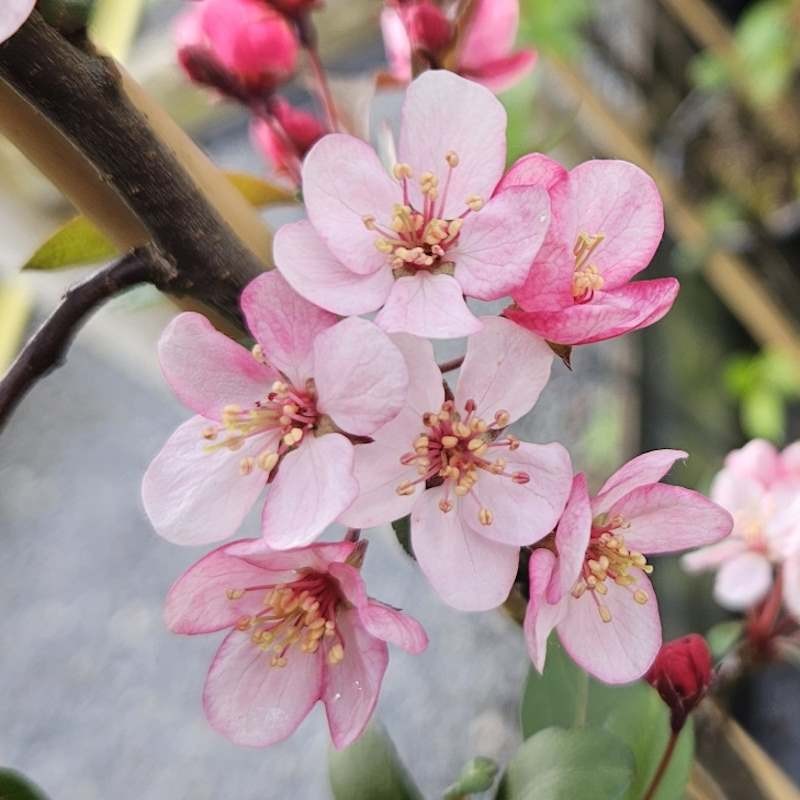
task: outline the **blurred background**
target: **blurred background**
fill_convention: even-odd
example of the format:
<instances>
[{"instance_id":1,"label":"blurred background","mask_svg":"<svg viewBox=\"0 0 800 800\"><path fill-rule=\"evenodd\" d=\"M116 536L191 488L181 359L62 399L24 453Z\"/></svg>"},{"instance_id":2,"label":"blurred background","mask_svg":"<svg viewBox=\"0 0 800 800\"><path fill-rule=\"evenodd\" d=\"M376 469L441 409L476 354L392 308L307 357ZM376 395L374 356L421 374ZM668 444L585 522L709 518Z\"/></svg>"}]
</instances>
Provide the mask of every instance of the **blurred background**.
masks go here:
<instances>
[{"instance_id":1,"label":"blurred background","mask_svg":"<svg viewBox=\"0 0 800 800\"><path fill-rule=\"evenodd\" d=\"M634 453L660 447L685 448L692 457L670 475L675 482L705 490L727 451L758 435L782 445L800 436L800 203L800 3L790 0L603 0L522 0L520 40L541 52L534 75L502 97L510 114L510 158L539 149L570 165L591 157L617 157L635 162L656 177L667 207L667 234L648 276L677 274L684 286L672 313L653 328L614 342L578 349L571 372L560 365L533 413L517 426L526 438L567 443L577 467L598 481ZM168 586L200 553L171 546L154 535L140 506L139 485L145 466L185 414L160 380L154 343L176 308L151 289L138 289L107 305L81 333L65 367L37 385L0 438L0 532L3 548L0 588L0 763L25 771L56 798L309 798L326 798L326 729L318 709L290 741L266 751L239 750L206 727L199 702L206 667L217 642L169 636L161 622L161 603ZM506 758L519 741L517 707L528 664L517 626L501 614L459 615L439 603L387 529L372 533L366 571L387 601L415 613L431 633L431 648L419 658L394 651L378 712L427 795L442 791L472 754ZM189 85L176 66L171 21L184 4L176 0L99 0L95 34L223 168L266 175L266 165L251 144L245 112ZM5 369L23 340L83 270L20 273L20 267L54 228L74 214L54 188L0 138L0 371ZM738 686L732 705L745 727L796 780L800 780L800 681L793 667L774 665ZM384 67L377 0L329 0L318 21L323 58L335 76L357 77ZM668 637L706 629L724 616L711 600L710 578L687 578L673 559L661 559L655 574ZM397 95L374 104L373 128L396 113ZM265 215L274 226L297 212L274 208ZM299 82L286 92L297 103L307 96ZM442 356L460 353L458 343L449 343Z\"/></svg>"}]
</instances>

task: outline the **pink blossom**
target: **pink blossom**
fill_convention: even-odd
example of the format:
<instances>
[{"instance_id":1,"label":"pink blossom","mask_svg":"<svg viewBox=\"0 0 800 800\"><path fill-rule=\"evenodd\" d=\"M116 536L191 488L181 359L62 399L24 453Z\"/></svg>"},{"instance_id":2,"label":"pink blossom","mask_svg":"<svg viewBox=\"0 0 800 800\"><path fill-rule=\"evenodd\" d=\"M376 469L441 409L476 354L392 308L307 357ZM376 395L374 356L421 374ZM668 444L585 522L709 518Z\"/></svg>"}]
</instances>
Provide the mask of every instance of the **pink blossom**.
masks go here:
<instances>
[{"instance_id":1,"label":"pink blossom","mask_svg":"<svg viewBox=\"0 0 800 800\"><path fill-rule=\"evenodd\" d=\"M8 39L21 27L33 10L36 0L4 0L0 9L0 43Z\"/></svg>"},{"instance_id":2,"label":"pink blossom","mask_svg":"<svg viewBox=\"0 0 800 800\"><path fill-rule=\"evenodd\" d=\"M542 187L517 187L489 200L504 171L506 114L500 102L483 87L445 71L425 73L409 87L403 109L398 161L389 175L373 149L357 138L340 134L326 136L313 147L303 165L303 190L309 220L282 227L275 239L275 262L290 284L307 299L339 314L362 314L380 309L375 321L383 330L437 338L466 336L480 330L480 323L466 305L463 295L489 301L506 295L523 283L549 224L548 194Z\"/></svg>"},{"instance_id":3,"label":"pink blossom","mask_svg":"<svg viewBox=\"0 0 800 800\"><path fill-rule=\"evenodd\" d=\"M357 449L355 471L360 487L359 497L340 519L349 526L369 527L411 514L411 536L414 553L423 572L446 603L466 611L487 610L504 602L515 580L520 546L531 544L550 532L561 514L568 496L572 473L568 453L560 444L539 445L523 443L504 429L531 409L548 379L553 355L544 341L502 318L483 318L483 330L471 337L453 400L447 400L430 343L402 333L391 337L405 355L410 377L408 403L396 419L372 434L374 442Z\"/></svg>"},{"instance_id":4,"label":"pink blossom","mask_svg":"<svg viewBox=\"0 0 800 800\"><path fill-rule=\"evenodd\" d=\"M165 611L166 624L175 633L193 635L229 630L210 667L202 697L208 721L217 731L238 745L264 747L283 740L292 734L318 700L324 704L333 744L340 749L359 737L373 713L388 660L387 641L415 654L425 650L428 638L419 623L403 613L368 597L359 570L365 548L352 542L322 543L294 550L253 552L250 542L236 542L217 549L188 569L169 591ZM238 555L240 548L250 552L245 556Z\"/></svg>"},{"instance_id":5,"label":"pink blossom","mask_svg":"<svg viewBox=\"0 0 800 800\"><path fill-rule=\"evenodd\" d=\"M717 541L730 534L733 522L729 513L697 492L659 482L677 459L687 457L683 451L661 450L642 454L619 469L590 501L584 475L575 476L570 497L551 543L534 550L529 561L530 597L524 624L525 636L532 661L540 672L544 667L548 636L555 627L562 644L577 664L606 683L625 683L639 678L647 671L661 647L661 625L655 593L648 576L654 570L646 556L671 552Z\"/></svg>"},{"instance_id":6,"label":"pink blossom","mask_svg":"<svg viewBox=\"0 0 800 800\"><path fill-rule=\"evenodd\" d=\"M567 345L585 344L609 339L650 325L662 318L671 308L680 286L674 278L629 282L632 277L649 265L663 235L663 209L658 189L650 177L639 168L625 161L590 160L567 172L560 164L542 155L536 153L522 158L511 168L499 187L500 198L507 189L522 186L544 186L550 193L552 222L525 284L512 294L516 305L506 310L505 315L551 342Z\"/></svg>"},{"instance_id":7,"label":"pink blossom","mask_svg":"<svg viewBox=\"0 0 800 800\"><path fill-rule=\"evenodd\" d=\"M269 482L270 486L262 517L262 533L270 547L293 548L313 541L355 499L359 486L353 475L354 448L350 438L368 436L399 413L405 402L408 378L403 355L373 323L357 318L340 321L296 295L276 271L257 277L242 293L242 309L257 344L252 353L216 331L201 314L182 313L164 330L158 349L163 374L178 398L198 415L179 427L147 469L142 489L145 508L158 534L178 544L204 544L232 536Z\"/></svg>"},{"instance_id":8,"label":"pink blossom","mask_svg":"<svg viewBox=\"0 0 800 800\"><path fill-rule=\"evenodd\" d=\"M513 86L532 70L537 60L537 52L531 49L513 50L519 24L519 0L476 0L470 13L463 36L459 40L456 36L455 13L459 4L451 3L442 10L428 0L411 0L387 5L382 13L381 22L385 47L392 75L397 81L408 82L412 77L412 60L415 52L432 63L446 66L462 76L479 82L495 92L501 92Z\"/></svg>"},{"instance_id":9,"label":"pink blossom","mask_svg":"<svg viewBox=\"0 0 800 800\"><path fill-rule=\"evenodd\" d=\"M728 609L741 611L752 608L766 597L773 584L775 569L781 569L784 577L782 588L784 604L793 615L800 619L800 471L799 444L795 443L781 453L771 444L763 440L753 440L744 447L729 454L722 469L712 483L711 498L732 513L735 521L732 535L722 543L685 555L682 560L683 566L691 572L717 570L713 595L718 603Z\"/></svg>"}]
</instances>

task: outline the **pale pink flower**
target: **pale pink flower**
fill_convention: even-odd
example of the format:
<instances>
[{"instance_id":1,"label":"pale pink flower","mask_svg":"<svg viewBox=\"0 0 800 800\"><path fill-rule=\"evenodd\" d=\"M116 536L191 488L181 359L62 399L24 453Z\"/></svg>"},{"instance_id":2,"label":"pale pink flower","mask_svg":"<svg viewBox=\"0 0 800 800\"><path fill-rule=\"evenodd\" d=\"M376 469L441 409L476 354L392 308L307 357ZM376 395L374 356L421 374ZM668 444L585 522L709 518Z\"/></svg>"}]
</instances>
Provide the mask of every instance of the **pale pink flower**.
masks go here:
<instances>
[{"instance_id":1,"label":"pale pink flower","mask_svg":"<svg viewBox=\"0 0 800 800\"><path fill-rule=\"evenodd\" d=\"M22 25L32 12L35 5L36 0L5 0L0 7L0 43L11 37Z\"/></svg>"},{"instance_id":2,"label":"pale pink flower","mask_svg":"<svg viewBox=\"0 0 800 800\"><path fill-rule=\"evenodd\" d=\"M373 149L361 140L339 133L323 137L307 155L303 168L303 193L309 220L282 227L276 236L274 252L277 266L298 292L319 305L342 315L359 314L380 310L374 321L387 332L405 332L436 338L465 336L480 330L480 323L465 304L464 295L487 301L505 296L523 283L549 223L549 199L542 187L518 187L490 199L504 171L506 114L500 102L485 88L445 71L425 73L409 87L403 108L398 161L389 175Z\"/></svg>"},{"instance_id":3,"label":"pale pink flower","mask_svg":"<svg viewBox=\"0 0 800 800\"><path fill-rule=\"evenodd\" d=\"M740 611L752 608L766 597L773 585L775 569L780 569L783 574L782 592L785 606L795 617L800 618L800 468L800 447L797 442L779 453L773 445L763 440L753 440L744 447L729 454L712 484L711 497L734 515L733 535L719 544L685 555L681 563L690 572L717 570L713 597L725 608Z\"/></svg>"},{"instance_id":4,"label":"pale pink flower","mask_svg":"<svg viewBox=\"0 0 800 800\"><path fill-rule=\"evenodd\" d=\"M369 527L411 514L411 541L419 566L446 604L469 612L497 607L506 599L515 579L520 547L537 541L551 531L565 506L572 475L568 452L559 444L538 445L522 442L503 430L531 409L548 379L553 356L545 342L504 319L486 317L482 331L471 337L453 400L447 400L430 343L401 333L392 337L405 356L410 376L408 404L397 418L373 434L373 442L357 449L355 471L360 487L359 497L339 520L354 527Z\"/></svg>"},{"instance_id":5,"label":"pale pink flower","mask_svg":"<svg viewBox=\"0 0 800 800\"><path fill-rule=\"evenodd\" d=\"M178 544L204 544L232 536L269 482L269 492L262 516L262 533L270 547L293 548L313 541L356 497L359 485L353 475L353 445L349 436L366 437L394 417L405 404L408 378L403 355L373 323L355 317L341 321L296 295L276 271L259 276L244 290L241 301L246 321L258 344L252 353L215 330L201 314L182 313L164 330L158 349L163 374L178 398L198 415L181 425L147 469L142 490L145 508L158 534Z\"/></svg>"},{"instance_id":6,"label":"pale pink flower","mask_svg":"<svg viewBox=\"0 0 800 800\"><path fill-rule=\"evenodd\" d=\"M523 628L533 664L541 672L545 666L547 638L555 627L562 645L578 665L606 683L625 683L641 677L649 668L661 646L661 623L655 594L648 576L653 570L646 556L673 552L716 541L730 534L733 522L729 513L697 492L659 482L677 459L687 457L683 451L661 450L642 454L619 469L590 501L585 478L581 473L574 478L571 495L552 542L534 550L529 561L530 597Z\"/></svg>"},{"instance_id":7,"label":"pale pink flower","mask_svg":"<svg viewBox=\"0 0 800 800\"><path fill-rule=\"evenodd\" d=\"M610 160L590 160L569 171L553 160L537 153L522 158L511 168L499 187L499 198L507 189L522 186L544 186L550 193L552 222L524 285L512 294L516 304L504 312L506 316L556 344L580 345L609 339L651 325L663 317L671 308L680 286L675 278L631 282L631 278L649 265L663 234L663 208L658 190L652 179L632 163Z\"/></svg>"},{"instance_id":8,"label":"pale pink flower","mask_svg":"<svg viewBox=\"0 0 800 800\"><path fill-rule=\"evenodd\" d=\"M211 726L236 744L261 747L276 743L290 736L318 701L324 703L333 744L342 749L358 737L372 716L388 661L387 641L415 654L426 648L428 639L418 622L397 610L367 597L359 569L365 548L352 542L322 543L294 550L253 552L250 542L236 542L217 549L192 566L169 590L164 614L168 627L176 633L192 635L230 630L211 663L203 694L204 708ZM249 555L239 556L242 544Z\"/></svg>"},{"instance_id":9,"label":"pale pink flower","mask_svg":"<svg viewBox=\"0 0 800 800\"><path fill-rule=\"evenodd\" d=\"M530 49L514 50L519 23L519 0L476 0L463 36L457 43L456 28L453 20L458 4L452 2L444 11L427 0L415 0L387 5L380 17L385 47L392 75L397 81L408 82L412 77L412 59L415 51L465 77L480 82L496 93L512 87L533 70L537 59L537 51Z\"/></svg>"}]
</instances>

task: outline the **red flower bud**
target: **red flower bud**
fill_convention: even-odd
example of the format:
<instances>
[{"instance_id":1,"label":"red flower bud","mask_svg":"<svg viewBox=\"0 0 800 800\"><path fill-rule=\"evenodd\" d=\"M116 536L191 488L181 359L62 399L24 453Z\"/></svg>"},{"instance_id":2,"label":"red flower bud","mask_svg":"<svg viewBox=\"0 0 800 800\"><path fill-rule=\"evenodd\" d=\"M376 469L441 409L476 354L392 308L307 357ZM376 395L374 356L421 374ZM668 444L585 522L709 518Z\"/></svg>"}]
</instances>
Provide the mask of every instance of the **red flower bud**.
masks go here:
<instances>
[{"instance_id":1,"label":"red flower bud","mask_svg":"<svg viewBox=\"0 0 800 800\"><path fill-rule=\"evenodd\" d=\"M696 634L691 634L663 645L645 678L658 692L671 711L671 724L673 731L679 731L683 726L688 716L706 694L712 678L712 663L710 650L704 638Z\"/></svg>"},{"instance_id":2,"label":"red flower bud","mask_svg":"<svg viewBox=\"0 0 800 800\"><path fill-rule=\"evenodd\" d=\"M453 25L439 8L427 2L419 2L406 6L403 10L403 17L409 37L414 48L433 54L437 54L445 50L452 41L454 30Z\"/></svg>"}]
</instances>

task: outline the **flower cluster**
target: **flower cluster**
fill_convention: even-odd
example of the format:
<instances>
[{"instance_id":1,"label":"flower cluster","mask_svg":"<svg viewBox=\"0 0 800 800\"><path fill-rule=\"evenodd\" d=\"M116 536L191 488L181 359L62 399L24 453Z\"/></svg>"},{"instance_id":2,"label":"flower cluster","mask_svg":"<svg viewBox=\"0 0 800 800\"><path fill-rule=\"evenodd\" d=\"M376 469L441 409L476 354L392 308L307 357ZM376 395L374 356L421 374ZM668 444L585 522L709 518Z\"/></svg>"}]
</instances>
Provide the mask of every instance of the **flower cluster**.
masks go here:
<instances>
[{"instance_id":1,"label":"flower cluster","mask_svg":"<svg viewBox=\"0 0 800 800\"><path fill-rule=\"evenodd\" d=\"M276 270L258 278L244 291L240 305L255 344L250 350L221 335L199 314L183 313L164 331L159 353L164 376L180 400L195 413L169 440L144 477L143 502L156 531L175 543L203 544L231 537L262 495L261 537L225 545L188 570L168 595L167 620L173 631L192 634L231 629L211 667L205 689L205 708L212 726L239 743L266 745L290 735L317 700L323 701L337 748L359 736L372 712L387 660L386 641L419 653L427 639L416 621L368 597L359 571L365 552L358 531L410 516L412 547L420 568L443 601L466 612L493 609L504 603L517 580L521 555L530 561L530 602L524 626L533 662L543 667L547 635L555 628L574 660L605 682L624 682L643 676L655 658L662 640L649 556L716 542L733 527L729 513L695 492L659 482L683 452L658 450L635 459L615 473L592 499L563 445L523 442L508 428L532 409L550 377L554 343L576 345L610 338L652 323L668 311L678 289L675 280L628 283L650 260L662 233L662 206L654 183L632 164L594 160L569 172L542 155L529 156L506 173L505 112L488 88L450 72L432 70L411 83L405 98L397 157L387 168L367 143L346 134L328 134L312 147L301 168L307 220L282 227L275 239ZM429 338L469 337L457 383L445 383ZM514 298L504 316L477 316L466 301ZM352 528L344 542L318 543L317 539L334 521Z\"/></svg>"}]
</instances>

